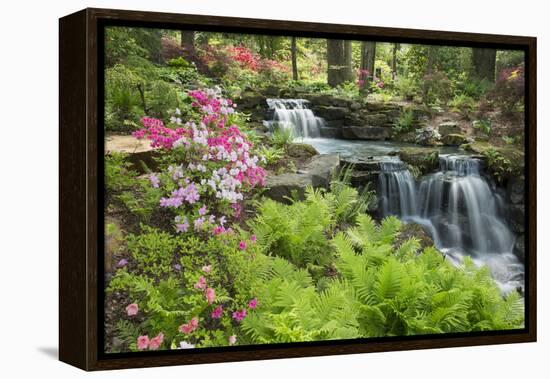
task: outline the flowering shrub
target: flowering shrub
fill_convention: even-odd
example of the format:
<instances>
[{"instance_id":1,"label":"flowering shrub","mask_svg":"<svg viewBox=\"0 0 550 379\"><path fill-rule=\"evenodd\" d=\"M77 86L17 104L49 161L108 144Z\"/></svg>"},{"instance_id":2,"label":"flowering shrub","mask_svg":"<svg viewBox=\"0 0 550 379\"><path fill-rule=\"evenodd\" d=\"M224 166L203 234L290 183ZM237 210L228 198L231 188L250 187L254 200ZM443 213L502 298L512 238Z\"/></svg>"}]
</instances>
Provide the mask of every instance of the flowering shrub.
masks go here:
<instances>
[{"instance_id":1,"label":"flowering shrub","mask_svg":"<svg viewBox=\"0 0 550 379\"><path fill-rule=\"evenodd\" d=\"M520 66L501 70L498 75L497 80L493 89L488 95L488 98L494 102L503 112L509 113L521 111L523 106L525 90L525 86L524 65Z\"/></svg>"},{"instance_id":2,"label":"flowering shrub","mask_svg":"<svg viewBox=\"0 0 550 379\"><path fill-rule=\"evenodd\" d=\"M141 234L127 236L131 253L125 265L118 268L108 288L109 292L123 293L133 302L121 310L134 327L125 342L131 350L154 350L160 348L188 348L234 344L247 338L241 338L240 324L251 314L261 307L261 302L257 300L254 291L270 259L261 254L255 236L229 228L217 235L204 239L193 237L181 238L146 227ZM244 241L247 249L239 249L238 244Z\"/></svg>"},{"instance_id":3,"label":"flowering shrub","mask_svg":"<svg viewBox=\"0 0 550 379\"><path fill-rule=\"evenodd\" d=\"M238 216L237 204L243 200L246 191L265 184L265 170L258 165L263 159L251 153L252 144L232 121L231 116L234 112L234 105L231 101L220 96L220 89L191 91L187 94L192 100L191 106L199 113L200 119L197 123L192 121L183 124L177 113L171 120L171 125L166 127L161 120L142 117L143 128L133 133L136 138L148 138L154 147L172 151L181 163L169 166L166 172L150 177L152 187L160 187L164 194L159 203L161 207L171 209L175 213L174 224L177 232L208 232L219 234L224 231L228 216Z\"/></svg>"}]
</instances>

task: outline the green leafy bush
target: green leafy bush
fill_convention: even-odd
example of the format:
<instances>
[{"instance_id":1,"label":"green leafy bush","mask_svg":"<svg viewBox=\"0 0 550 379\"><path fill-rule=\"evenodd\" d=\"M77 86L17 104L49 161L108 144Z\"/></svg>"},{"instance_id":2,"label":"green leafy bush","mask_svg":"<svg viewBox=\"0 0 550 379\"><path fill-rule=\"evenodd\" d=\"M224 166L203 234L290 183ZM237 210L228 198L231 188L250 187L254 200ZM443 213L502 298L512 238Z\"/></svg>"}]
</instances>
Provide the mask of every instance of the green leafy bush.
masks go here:
<instances>
[{"instance_id":1,"label":"green leafy bush","mask_svg":"<svg viewBox=\"0 0 550 379\"><path fill-rule=\"evenodd\" d=\"M463 94L459 94L452 99L449 103L449 105L452 111L459 113L465 118L468 119L475 110L477 106L477 103L475 99L467 95Z\"/></svg>"},{"instance_id":2,"label":"green leafy bush","mask_svg":"<svg viewBox=\"0 0 550 379\"><path fill-rule=\"evenodd\" d=\"M480 131L488 136L491 134L492 130L492 123L490 119L481 119L479 120L474 120L472 124L472 126L476 129Z\"/></svg>"},{"instance_id":3,"label":"green leafy bush","mask_svg":"<svg viewBox=\"0 0 550 379\"><path fill-rule=\"evenodd\" d=\"M397 133L404 133L412 130L414 123L414 113L412 109L408 108L404 108L400 113L400 114L393 126L393 131Z\"/></svg>"},{"instance_id":4,"label":"green leafy bush","mask_svg":"<svg viewBox=\"0 0 550 379\"><path fill-rule=\"evenodd\" d=\"M448 262L433 247L420 251L418 241L414 239L407 240L396 248L392 244L401 224L395 217L389 217L378 226L368 215L360 215L357 220L357 226L345 232L338 233L332 241L336 255L336 266L340 276L329 281L325 289L319 291L313 286L311 277L305 272L283 264L281 269L272 273L258 290L259 308L243 321L242 328L254 343L290 342L389 336L513 329L523 327L524 308L523 299L516 291L504 298L493 281L487 268L477 268L471 259L466 258L461 266L455 267Z\"/></svg>"},{"instance_id":5,"label":"green leafy bush","mask_svg":"<svg viewBox=\"0 0 550 379\"><path fill-rule=\"evenodd\" d=\"M274 146L278 148L283 148L287 145L291 143L293 141L293 137L292 130L288 128L277 128L272 132L271 137L271 141Z\"/></svg>"}]
</instances>

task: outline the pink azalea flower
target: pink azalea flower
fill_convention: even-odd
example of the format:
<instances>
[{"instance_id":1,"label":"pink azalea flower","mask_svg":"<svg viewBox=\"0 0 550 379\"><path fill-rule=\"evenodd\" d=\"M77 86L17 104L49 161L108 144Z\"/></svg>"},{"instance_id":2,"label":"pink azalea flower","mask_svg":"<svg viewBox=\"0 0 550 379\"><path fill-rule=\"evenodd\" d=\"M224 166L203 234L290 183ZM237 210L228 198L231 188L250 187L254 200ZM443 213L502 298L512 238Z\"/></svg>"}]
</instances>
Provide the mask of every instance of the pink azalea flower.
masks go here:
<instances>
[{"instance_id":1,"label":"pink azalea flower","mask_svg":"<svg viewBox=\"0 0 550 379\"><path fill-rule=\"evenodd\" d=\"M236 335L231 335L228 339L229 346L230 345L234 345L236 343L237 339Z\"/></svg>"},{"instance_id":2,"label":"pink azalea flower","mask_svg":"<svg viewBox=\"0 0 550 379\"><path fill-rule=\"evenodd\" d=\"M251 309L255 309L257 306L258 302L256 298L255 298L251 300L250 300L248 304L248 307Z\"/></svg>"},{"instance_id":3,"label":"pink azalea flower","mask_svg":"<svg viewBox=\"0 0 550 379\"><path fill-rule=\"evenodd\" d=\"M241 240L239 244L239 249L244 250L247 248L246 242Z\"/></svg>"},{"instance_id":4,"label":"pink azalea flower","mask_svg":"<svg viewBox=\"0 0 550 379\"><path fill-rule=\"evenodd\" d=\"M211 304L215 301L215 290L211 288L207 288L205 292L205 295L208 303Z\"/></svg>"},{"instance_id":5,"label":"pink azalea flower","mask_svg":"<svg viewBox=\"0 0 550 379\"><path fill-rule=\"evenodd\" d=\"M188 323L180 325L178 329L181 332L185 334L189 334L196 330L198 326L198 319L197 317L193 317Z\"/></svg>"},{"instance_id":6,"label":"pink azalea flower","mask_svg":"<svg viewBox=\"0 0 550 379\"><path fill-rule=\"evenodd\" d=\"M211 316L212 318L217 319L221 318L223 314L223 308L221 305L217 307L212 311Z\"/></svg>"},{"instance_id":7,"label":"pink azalea flower","mask_svg":"<svg viewBox=\"0 0 550 379\"><path fill-rule=\"evenodd\" d=\"M150 341L149 342L149 337L146 335L142 335L137 338L137 346L138 350L144 350L148 348Z\"/></svg>"},{"instance_id":8,"label":"pink azalea flower","mask_svg":"<svg viewBox=\"0 0 550 379\"><path fill-rule=\"evenodd\" d=\"M206 206L201 207L198 211L198 212L200 216L204 216L207 212L207 210Z\"/></svg>"},{"instance_id":9,"label":"pink azalea flower","mask_svg":"<svg viewBox=\"0 0 550 379\"><path fill-rule=\"evenodd\" d=\"M204 276L200 276L197 282L195 283L194 288L197 289L204 290L206 287L206 280Z\"/></svg>"},{"instance_id":10,"label":"pink azalea flower","mask_svg":"<svg viewBox=\"0 0 550 379\"><path fill-rule=\"evenodd\" d=\"M137 315L138 311L138 307L137 303L131 303L125 308L128 316L133 316Z\"/></svg>"},{"instance_id":11,"label":"pink azalea flower","mask_svg":"<svg viewBox=\"0 0 550 379\"><path fill-rule=\"evenodd\" d=\"M149 345L149 349L152 350L157 350L161 345L163 341L164 337L163 333L161 332L155 337L150 340Z\"/></svg>"},{"instance_id":12,"label":"pink azalea flower","mask_svg":"<svg viewBox=\"0 0 550 379\"><path fill-rule=\"evenodd\" d=\"M250 238L250 241L254 243L258 240L257 239L256 235L252 235Z\"/></svg>"},{"instance_id":13,"label":"pink azalea flower","mask_svg":"<svg viewBox=\"0 0 550 379\"><path fill-rule=\"evenodd\" d=\"M202 267L202 271L205 273L207 273L207 274L211 272L212 266L210 265L206 265Z\"/></svg>"},{"instance_id":14,"label":"pink azalea flower","mask_svg":"<svg viewBox=\"0 0 550 379\"><path fill-rule=\"evenodd\" d=\"M126 266L128 264L128 260L123 258L119 260L116 266L117 268L121 268Z\"/></svg>"}]
</instances>

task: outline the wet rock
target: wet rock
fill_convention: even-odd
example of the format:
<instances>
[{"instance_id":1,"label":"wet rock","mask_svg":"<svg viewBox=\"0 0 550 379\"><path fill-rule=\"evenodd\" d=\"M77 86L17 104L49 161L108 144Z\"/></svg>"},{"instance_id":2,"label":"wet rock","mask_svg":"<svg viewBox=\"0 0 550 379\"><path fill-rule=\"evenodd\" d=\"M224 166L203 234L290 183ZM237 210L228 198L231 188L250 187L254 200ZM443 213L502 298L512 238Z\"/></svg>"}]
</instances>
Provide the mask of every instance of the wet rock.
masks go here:
<instances>
[{"instance_id":1,"label":"wet rock","mask_svg":"<svg viewBox=\"0 0 550 379\"><path fill-rule=\"evenodd\" d=\"M303 96L305 99L309 100L312 105L317 106L328 106L332 105L332 96L325 94L307 94Z\"/></svg>"},{"instance_id":2,"label":"wet rock","mask_svg":"<svg viewBox=\"0 0 550 379\"><path fill-rule=\"evenodd\" d=\"M299 143L292 143L286 146L286 152L290 157L297 158L310 158L314 156L319 154L316 149L312 146L307 144Z\"/></svg>"},{"instance_id":3,"label":"wet rock","mask_svg":"<svg viewBox=\"0 0 550 379\"><path fill-rule=\"evenodd\" d=\"M373 112L380 111L396 109L400 108L398 104L397 103L383 102L368 102L366 106L368 110Z\"/></svg>"},{"instance_id":4,"label":"wet rock","mask_svg":"<svg viewBox=\"0 0 550 379\"><path fill-rule=\"evenodd\" d=\"M368 126L382 126L388 122L388 117L383 113L376 113L374 114L368 114L366 117L366 121Z\"/></svg>"},{"instance_id":5,"label":"wet rock","mask_svg":"<svg viewBox=\"0 0 550 379\"><path fill-rule=\"evenodd\" d=\"M350 108L352 111L356 111L360 109L361 109L362 105L358 102L352 102L350 106Z\"/></svg>"},{"instance_id":6,"label":"wet rock","mask_svg":"<svg viewBox=\"0 0 550 379\"><path fill-rule=\"evenodd\" d=\"M295 198L303 200L305 196L305 191L308 186L315 188L328 188L333 174L338 168L340 164L339 156L336 154L328 154L324 155L318 155L314 156L304 169L299 172L268 176L266 180L266 190L265 195L277 201L288 203L288 198Z\"/></svg>"},{"instance_id":7,"label":"wet rock","mask_svg":"<svg viewBox=\"0 0 550 379\"><path fill-rule=\"evenodd\" d=\"M355 112L354 112L347 115L344 120L344 125L349 126L357 125L361 125L365 124L365 120L361 116L361 115Z\"/></svg>"},{"instance_id":8,"label":"wet rock","mask_svg":"<svg viewBox=\"0 0 550 379\"><path fill-rule=\"evenodd\" d=\"M401 149L398 154L401 160L411 166L415 167L419 171L420 175L424 175L431 172L436 171L439 167L439 153L438 149L434 148L422 147L410 147Z\"/></svg>"},{"instance_id":9,"label":"wet rock","mask_svg":"<svg viewBox=\"0 0 550 379\"><path fill-rule=\"evenodd\" d=\"M263 88L262 92L265 96L274 97L279 97L282 89L274 85L269 85L264 89Z\"/></svg>"},{"instance_id":10,"label":"wet rock","mask_svg":"<svg viewBox=\"0 0 550 379\"><path fill-rule=\"evenodd\" d=\"M259 107L267 108L266 100L266 96L258 92L249 90L250 91L244 91L236 102L239 109L251 109Z\"/></svg>"},{"instance_id":11,"label":"wet rock","mask_svg":"<svg viewBox=\"0 0 550 379\"><path fill-rule=\"evenodd\" d=\"M337 120L325 120L325 125L326 127L335 128L339 128L343 126L344 124L344 119L339 119Z\"/></svg>"},{"instance_id":12,"label":"wet rock","mask_svg":"<svg viewBox=\"0 0 550 379\"><path fill-rule=\"evenodd\" d=\"M316 115L325 119L326 120L343 120L350 113L349 109L344 107L324 106L316 106L313 110Z\"/></svg>"},{"instance_id":13,"label":"wet rock","mask_svg":"<svg viewBox=\"0 0 550 379\"><path fill-rule=\"evenodd\" d=\"M513 204L519 204L524 202L525 188L525 176L515 177L509 179L507 185L507 195L510 200Z\"/></svg>"},{"instance_id":14,"label":"wet rock","mask_svg":"<svg viewBox=\"0 0 550 379\"><path fill-rule=\"evenodd\" d=\"M401 228L394 240L394 247L397 249L402 244L411 238L415 238L419 241L421 250L434 245L434 242L430 235L421 225L414 223L404 223Z\"/></svg>"},{"instance_id":15,"label":"wet rock","mask_svg":"<svg viewBox=\"0 0 550 379\"><path fill-rule=\"evenodd\" d=\"M463 144L467 142L467 140L465 136L461 134L447 134L442 137L441 141L444 145L451 146L458 146Z\"/></svg>"},{"instance_id":16,"label":"wet rock","mask_svg":"<svg viewBox=\"0 0 550 379\"><path fill-rule=\"evenodd\" d=\"M456 122L448 121L440 124L439 123L438 129L440 134L444 136L444 135L453 134L461 134L462 132L459 126Z\"/></svg>"},{"instance_id":17,"label":"wet rock","mask_svg":"<svg viewBox=\"0 0 550 379\"><path fill-rule=\"evenodd\" d=\"M525 262L525 238L523 234L520 234L516 239L514 246L513 252L514 254L521 262Z\"/></svg>"},{"instance_id":18,"label":"wet rock","mask_svg":"<svg viewBox=\"0 0 550 379\"><path fill-rule=\"evenodd\" d=\"M331 105L332 105L336 107L343 107L350 108L351 102L352 101L344 98L337 97L333 97L335 98L332 98Z\"/></svg>"},{"instance_id":19,"label":"wet rock","mask_svg":"<svg viewBox=\"0 0 550 379\"><path fill-rule=\"evenodd\" d=\"M342 130L340 127L321 127L320 130L320 136L326 138L339 139L343 137Z\"/></svg>"},{"instance_id":20,"label":"wet rock","mask_svg":"<svg viewBox=\"0 0 550 379\"><path fill-rule=\"evenodd\" d=\"M525 206L522 204L514 204L509 207L509 212L508 223L512 231L516 233L525 233Z\"/></svg>"},{"instance_id":21,"label":"wet rock","mask_svg":"<svg viewBox=\"0 0 550 379\"><path fill-rule=\"evenodd\" d=\"M353 166L354 171L375 172L379 172L381 167L380 163L388 160L384 157L379 157L374 156L370 157L366 157L356 158L349 157L341 159L341 167L348 166Z\"/></svg>"},{"instance_id":22,"label":"wet rock","mask_svg":"<svg viewBox=\"0 0 550 379\"><path fill-rule=\"evenodd\" d=\"M361 188L371 184L371 188L375 188L378 180L379 171L361 171L353 170L350 176L350 182L353 187L357 188Z\"/></svg>"},{"instance_id":23,"label":"wet rock","mask_svg":"<svg viewBox=\"0 0 550 379\"><path fill-rule=\"evenodd\" d=\"M370 140L384 140L390 137L390 130L389 128L369 126L360 127L358 126L344 126L342 129L343 137L347 139Z\"/></svg>"}]
</instances>

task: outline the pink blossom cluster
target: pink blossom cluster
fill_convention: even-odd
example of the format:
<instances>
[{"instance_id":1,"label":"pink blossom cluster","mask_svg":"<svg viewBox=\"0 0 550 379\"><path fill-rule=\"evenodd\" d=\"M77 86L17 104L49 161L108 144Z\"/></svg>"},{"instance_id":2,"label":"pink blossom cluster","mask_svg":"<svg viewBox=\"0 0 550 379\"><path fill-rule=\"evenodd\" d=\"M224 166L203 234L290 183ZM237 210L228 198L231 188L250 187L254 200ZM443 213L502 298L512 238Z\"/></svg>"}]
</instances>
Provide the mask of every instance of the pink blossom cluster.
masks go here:
<instances>
[{"instance_id":1,"label":"pink blossom cluster","mask_svg":"<svg viewBox=\"0 0 550 379\"><path fill-rule=\"evenodd\" d=\"M164 338L164 334L161 332L156 336L150 339L147 335L142 335L138 337L136 343L138 350L145 350L147 349L152 350L156 350L162 345Z\"/></svg>"},{"instance_id":2,"label":"pink blossom cluster","mask_svg":"<svg viewBox=\"0 0 550 379\"><path fill-rule=\"evenodd\" d=\"M159 148L172 149L174 142L185 136L189 133L187 129L181 127L175 128L170 128L165 126L162 120L146 117L144 117L140 120L145 128L138 130L133 133L133 137L140 139L146 138L151 140L151 146L155 148Z\"/></svg>"},{"instance_id":3,"label":"pink blossom cluster","mask_svg":"<svg viewBox=\"0 0 550 379\"><path fill-rule=\"evenodd\" d=\"M244 192L252 188L265 185L266 172L259 164L266 160L251 153L253 145L231 120L235 105L231 100L223 98L219 88L189 91L188 95L192 100L192 105L200 115L200 121L182 124L179 117L172 117L170 127L165 126L161 120L146 117L142 118L144 128L133 133L136 138L146 138L151 140L151 146L169 150L183 147L182 164L169 167L165 175L150 175L149 179L153 187L158 188L165 186L171 189L168 195L160 199L160 206L174 209L178 216L176 220L176 230L182 233L188 231L192 224L194 231L204 231L215 230L214 234L220 234L226 231L224 226L225 216L215 215L225 204L236 205L244 199ZM208 202L214 204L207 218L206 211L195 213L197 205L201 209L206 209L199 201ZM235 207L233 214L236 218L240 212ZM176 111L176 116L182 115L180 111Z\"/></svg>"}]
</instances>

